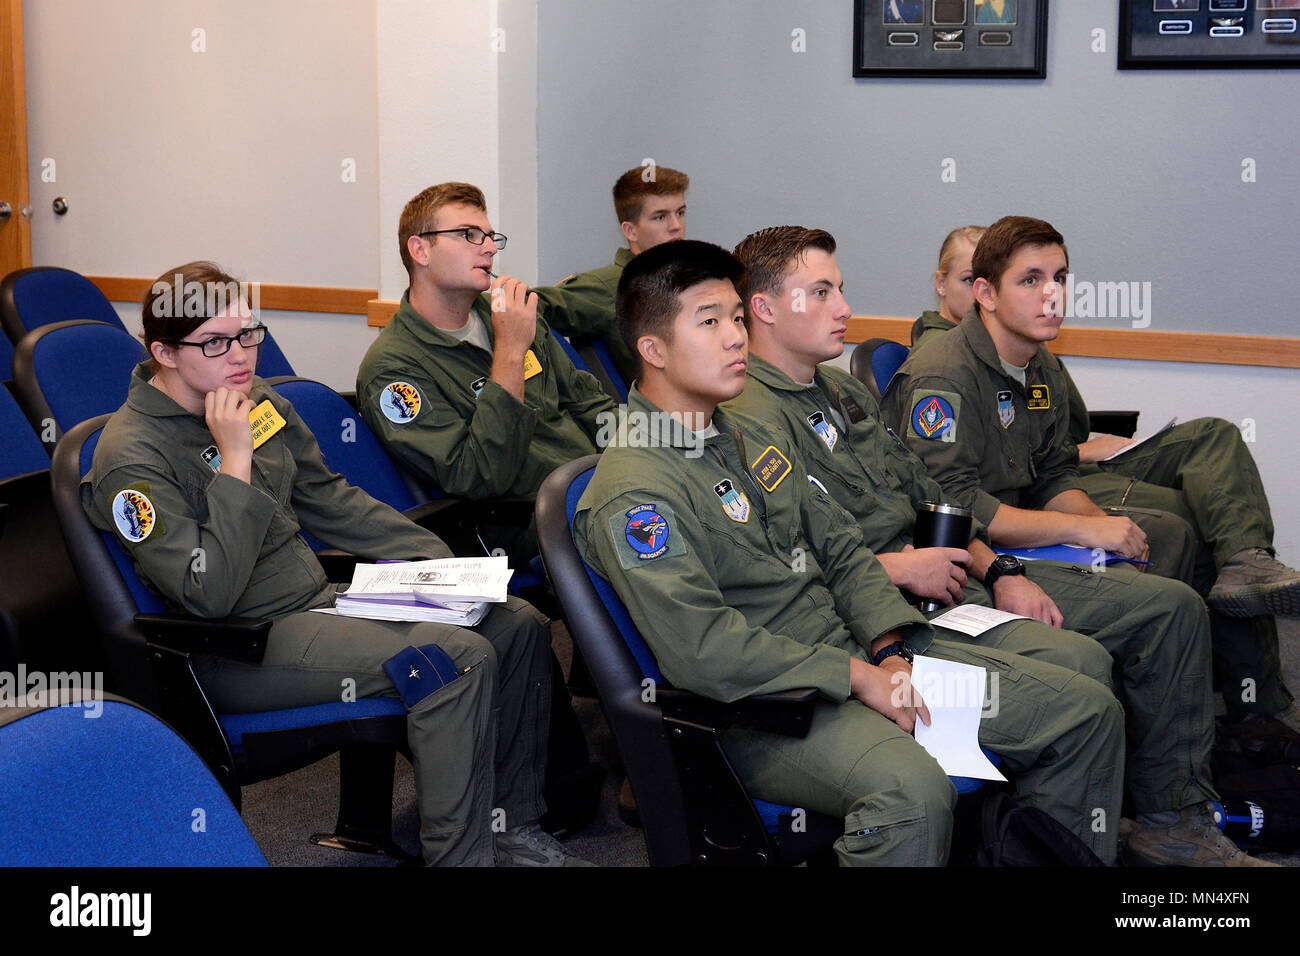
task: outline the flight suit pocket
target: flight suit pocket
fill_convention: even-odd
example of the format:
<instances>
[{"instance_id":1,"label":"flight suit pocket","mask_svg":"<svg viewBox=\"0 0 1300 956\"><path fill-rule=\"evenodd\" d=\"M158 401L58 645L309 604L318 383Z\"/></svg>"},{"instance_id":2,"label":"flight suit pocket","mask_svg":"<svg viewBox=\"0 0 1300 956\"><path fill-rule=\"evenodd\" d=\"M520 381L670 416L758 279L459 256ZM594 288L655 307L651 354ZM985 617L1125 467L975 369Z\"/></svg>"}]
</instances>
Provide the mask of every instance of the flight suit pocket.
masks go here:
<instances>
[{"instance_id":1,"label":"flight suit pocket","mask_svg":"<svg viewBox=\"0 0 1300 956\"><path fill-rule=\"evenodd\" d=\"M865 854L876 852L889 852L888 863L892 866L920 866L932 862L924 859L929 824L923 804L914 804L883 811L864 807L845 816L844 848L848 853Z\"/></svg>"}]
</instances>

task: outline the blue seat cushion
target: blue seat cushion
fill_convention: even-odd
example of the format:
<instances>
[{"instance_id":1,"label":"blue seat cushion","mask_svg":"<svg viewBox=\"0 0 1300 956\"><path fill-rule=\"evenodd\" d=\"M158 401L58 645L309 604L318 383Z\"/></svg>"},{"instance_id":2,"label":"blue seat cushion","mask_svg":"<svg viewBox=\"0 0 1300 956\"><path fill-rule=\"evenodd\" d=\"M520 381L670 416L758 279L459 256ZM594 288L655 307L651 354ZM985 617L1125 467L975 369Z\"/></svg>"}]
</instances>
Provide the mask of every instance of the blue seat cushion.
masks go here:
<instances>
[{"instance_id":1,"label":"blue seat cushion","mask_svg":"<svg viewBox=\"0 0 1300 956\"><path fill-rule=\"evenodd\" d=\"M343 701L263 712L219 715L219 720L235 754L243 753L243 738L244 734L280 731L339 722L345 720L406 714L406 709L401 700L395 697L370 697L348 702Z\"/></svg>"},{"instance_id":2,"label":"blue seat cushion","mask_svg":"<svg viewBox=\"0 0 1300 956\"><path fill-rule=\"evenodd\" d=\"M11 866L266 866L266 862L223 790L196 753L164 724L142 709L119 701L105 700L98 718L82 707L57 707L33 713L0 728L0 766L5 767L5 786L0 788L0 864Z\"/></svg>"}]
</instances>

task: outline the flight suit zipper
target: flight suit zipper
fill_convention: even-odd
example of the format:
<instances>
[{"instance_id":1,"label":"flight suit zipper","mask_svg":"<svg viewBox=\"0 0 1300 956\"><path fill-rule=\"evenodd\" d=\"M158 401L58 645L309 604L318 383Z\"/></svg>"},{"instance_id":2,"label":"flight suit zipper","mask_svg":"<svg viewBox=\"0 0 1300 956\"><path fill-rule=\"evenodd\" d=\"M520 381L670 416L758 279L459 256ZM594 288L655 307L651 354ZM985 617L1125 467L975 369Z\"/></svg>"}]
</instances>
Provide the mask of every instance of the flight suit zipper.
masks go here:
<instances>
[{"instance_id":1,"label":"flight suit zipper","mask_svg":"<svg viewBox=\"0 0 1300 956\"><path fill-rule=\"evenodd\" d=\"M840 438L847 442L847 433L850 427L854 423L843 405L840 390L837 383L830 381L831 397L835 407L839 410L846 434ZM883 476L876 473L868 463L864 461L852 444L848 443L848 449L873 485L880 486L885 484Z\"/></svg>"},{"instance_id":2,"label":"flight suit zipper","mask_svg":"<svg viewBox=\"0 0 1300 956\"><path fill-rule=\"evenodd\" d=\"M766 501L761 491L758 487L748 467L748 460L743 437L738 429L732 428L732 436L741 460L741 471L742 479L754 494L754 500L758 503L759 515L764 532L771 545L771 541L767 518ZM722 456L725 464L725 455Z\"/></svg>"}]
</instances>

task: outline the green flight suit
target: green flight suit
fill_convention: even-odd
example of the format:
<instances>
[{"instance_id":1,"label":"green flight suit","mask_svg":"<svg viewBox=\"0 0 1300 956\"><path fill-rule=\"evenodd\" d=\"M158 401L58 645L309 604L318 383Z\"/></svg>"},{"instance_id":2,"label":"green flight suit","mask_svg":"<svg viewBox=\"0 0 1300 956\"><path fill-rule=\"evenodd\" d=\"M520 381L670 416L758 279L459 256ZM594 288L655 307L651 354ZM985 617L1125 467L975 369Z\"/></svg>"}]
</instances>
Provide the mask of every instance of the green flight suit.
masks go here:
<instances>
[{"instance_id":1,"label":"green flight suit","mask_svg":"<svg viewBox=\"0 0 1300 956\"><path fill-rule=\"evenodd\" d=\"M345 481L326 466L314 437L288 401L255 377L250 396L255 403L269 400L285 424L254 451L251 484L216 471L205 459L216 449L203 417L187 412L148 381L150 373L143 363L134 372L127 402L106 424L81 491L83 505L96 527L117 534L143 580L171 606L200 617L253 616L273 618L264 659L258 665L201 655L195 658L195 672L219 712L237 713L297 707L362 697L398 696L382 664L411 646L439 645L466 674L415 704L408 712L408 740L413 756L424 860L443 865L493 865L492 810L503 808L510 826L531 822L544 811L542 788L550 707L550 637L546 619L517 598L492 610L474 630L444 624L384 622L311 612L332 605L335 592L299 531L306 530L329 544L371 560L449 557L444 542Z\"/></svg>"},{"instance_id":2,"label":"green flight suit","mask_svg":"<svg viewBox=\"0 0 1300 956\"><path fill-rule=\"evenodd\" d=\"M571 336L577 335L600 339L607 344L614 362L625 382L630 384L637 376L637 362L620 335L615 309L617 288L624 268L634 257L629 248L618 249L613 263L594 270L569 276L554 286L536 288L547 322L554 331Z\"/></svg>"},{"instance_id":3,"label":"green flight suit","mask_svg":"<svg viewBox=\"0 0 1300 956\"><path fill-rule=\"evenodd\" d=\"M999 707L980 722L980 741L1001 756L1020 800L1050 812L1109 862L1115 859L1117 823L1095 833L1089 825L1097 807L1116 822L1121 788L1123 712L1108 690L1083 674L1000 651L936 640L922 615L906 603L864 543L857 523L813 484L785 440L748 427L743 434L723 410L712 417L719 434L699 443L685 440L680 428L623 432L604 454L574 516L574 538L585 560L617 590L669 682L721 701L802 686L820 691L811 730L803 740L738 728L724 735L728 755L755 796L845 818L845 833L834 845L842 864L914 865L946 862L955 792L935 761L891 721L850 696L850 657L868 660L871 641L894 629L928 655L982 666L998 676ZM633 388L629 398L629 417L660 412Z\"/></svg>"},{"instance_id":4,"label":"green flight suit","mask_svg":"<svg viewBox=\"0 0 1300 956\"><path fill-rule=\"evenodd\" d=\"M1027 562L1029 576L1059 605L1069 631L1032 621L1007 622L975 638L940 628L943 639L979 644L1068 667L1110 685L1112 658L1118 675L1119 695L1130 717L1127 779L1139 812L1181 808L1203 801L1212 791L1208 760L1214 731L1210 678L1210 637L1202 603L1184 584L1124 568L1102 573L1054 562ZM829 365L818 366L812 386L798 385L774 365L751 353L745 392L723 408L745 425L778 427L810 472L860 524L866 546L877 554L899 551L911 543L917 505L924 501L943 502L943 492L919 460L885 426L870 390L846 372ZM971 577L966 587L965 602L994 606L989 591Z\"/></svg>"},{"instance_id":5,"label":"green flight suit","mask_svg":"<svg viewBox=\"0 0 1300 956\"><path fill-rule=\"evenodd\" d=\"M1176 425L1141 446L1106 462L1079 464L1079 485L1100 508L1154 509L1179 516L1191 527L1195 539L1185 552L1188 559L1174 575L1190 584L1202 597L1208 594L1223 564L1240 550L1261 546L1273 553L1273 527L1268 500L1256 465L1237 428L1223 419L1202 418ZM1230 617L1209 609L1215 675L1229 709L1237 714L1255 711L1271 715L1285 708L1293 698L1282 681L1276 620L1271 615L1248 618ZM1088 409L1064 362L1058 358L1069 402L1068 434L1075 446L1087 441L1091 431ZM936 312L925 312L912 328L913 350L955 327Z\"/></svg>"},{"instance_id":6,"label":"green flight suit","mask_svg":"<svg viewBox=\"0 0 1300 956\"><path fill-rule=\"evenodd\" d=\"M446 493L473 499L533 494L553 469L575 458L595 453L600 413L612 413L615 406L594 377L575 368L540 317L531 351L542 369L525 380L525 399L522 403L490 378L492 355L469 342L458 340L429 323L411 306L407 290L396 314L367 352L357 374L357 396L360 413L395 459L419 478ZM494 341L490 301L485 294L475 301L474 312L484 321L489 339Z\"/></svg>"}]
</instances>

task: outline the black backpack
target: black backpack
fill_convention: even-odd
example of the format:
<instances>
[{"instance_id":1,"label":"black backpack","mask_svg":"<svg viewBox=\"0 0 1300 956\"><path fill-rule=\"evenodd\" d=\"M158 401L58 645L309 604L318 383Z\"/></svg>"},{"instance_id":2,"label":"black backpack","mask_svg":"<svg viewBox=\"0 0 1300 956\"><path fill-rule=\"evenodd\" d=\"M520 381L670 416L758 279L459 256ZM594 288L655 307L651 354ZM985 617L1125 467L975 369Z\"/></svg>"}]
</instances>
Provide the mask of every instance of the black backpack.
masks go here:
<instances>
[{"instance_id":1,"label":"black backpack","mask_svg":"<svg viewBox=\"0 0 1300 956\"><path fill-rule=\"evenodd\" d=\"M981 817L981 840L975 856L976 866L1003 867L1079 867L1104 866L1103 862L1076 836L1044 811L1036 808L1016 806L1004 790L994 790L985 797Z\"/></svg>"}]
</instances>

